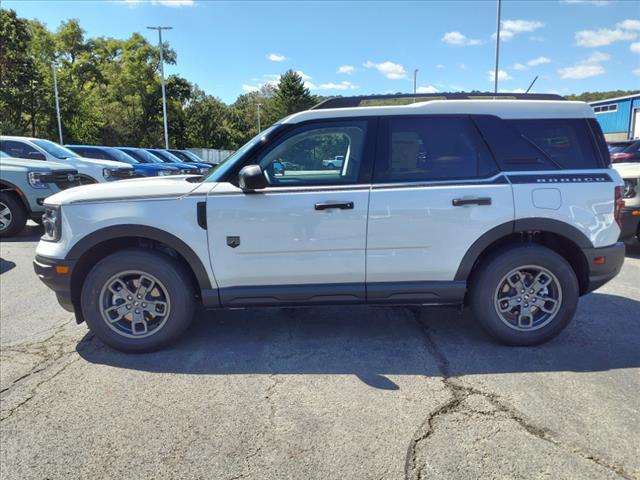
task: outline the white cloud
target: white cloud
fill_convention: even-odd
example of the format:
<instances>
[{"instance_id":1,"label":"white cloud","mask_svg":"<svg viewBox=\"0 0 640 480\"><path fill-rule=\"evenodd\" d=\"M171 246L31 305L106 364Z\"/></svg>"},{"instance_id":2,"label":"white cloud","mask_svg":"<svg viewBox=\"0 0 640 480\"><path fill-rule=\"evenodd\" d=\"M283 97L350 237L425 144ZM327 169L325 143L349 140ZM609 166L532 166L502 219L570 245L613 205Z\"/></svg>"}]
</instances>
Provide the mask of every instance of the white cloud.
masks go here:
<instances>
[{"instance_id":1,"label":"white cloud","mask_svg":"<svg viewBox=\"0 0 640 480\"><path fill-rule=\"evenodd\" d=\"M549 63L552 61L548 58L543 56L539 56L541 57L538 57L528 61L527 64L529 66L536 66Z\"/></svg>"},{"instance_id":2,"label":"white cloud","mask_svg":"<svg viewBox=\"0 0 640 480\"><path fill-rule=\"evenodd\" d=\"M452 45L461 46L472 46L481 44L480 40L468 38L463 34L457 31L453 31L445 33L441 40L445 43Z\"/></svg>"},{"instance_id":3,"label":"white cloud","mask_svg":"<svg viewBox=\"0 0 640 480\"><path fill-rule=\"evenodd\" d=\"M195 5L195 0L123 0L119 3L124 3L132 6L136 6L142 4L146 4L154 6L163 6L176 8L185 7L190 7Z\"/></svg>"},{"instance_id":4,"label":"white cloud","mask_svg":"<svg viewBox=\"0 0 640 480\"><path fill-rule=\"evenodd\" d=\"M582 79L600 75L605 73L605 70L601 63L607 61L612 57L609 54L597 51L585 59L572 66L559 69L558 73L562 79Z\"/></svg>"},{"instance_id":5,"label":"white cloud","mask_svg":"<svg viewBox=\"0 0 640 480\"><path fill-rule=\"evenodd\" d=\"M386 61L381 63L376 63L368 61L362 65L366 68L373 68L377 70L381 73L385 75L389 79L401 79L406 77L406 71L404 67L400 64L395 63L390 61Z\"/></svg>"},{"instance_id":6,"label":"white cloud","mask_svg":"<svg viewBox=\"0 0 640 480\"><path fill-rule=\"evenodd\" d=\"M623 21L616 24L616 27L626 30L640 30L640 20L634 19L627 19Z\"/></svg>"},{"instance_id":7,"label":"white cloud","mask_svg":"<svg viewBox=\"0 0 640 480\"><path fill-rule=\"evenodd\" d=\"M544 23L539 21L519 20L504 20L502 23L502 29L515 33L532 32L540 28L544 27Z\"/></svg>"},{"instance_id":8,"label":"white cloud","mask_svg":"<svg viewBox=\"0 0 640 480\"><path fill-rule=\"evenodd\" d=\"M430 93L436 93L439 91L436 87L432 85L427 85L429 86L423 86L417 87L416 92L417 93L429 94Z\"/></svg>"},{"instance_id":9,"label":"white cloud","mask_svg":"<svg viewBox=\"0 0 640 480\"><path fill-rule=\"evenodd\" d=\"M519 63L515 63L512 68L515 70L527 70L528 67L526 65Z\"/></svg>"},{"instance_id":10,"label":"white cloud","mask_svg":"<svg viewBox=\"0 0 640 480\"><path fill-rule=\"evenodd\" d=\"M445 65L443 64L439 64L435 65L435 68L438 69L444 69L445 67Z\"/></svg>"},{"instance_id":11,"label":"white cloud","mask_svg":"<svg viewBox=\"0 0 640 480\"><path fill-rule=\"evenodd\" d=\"M507 72L503 70L499 70L498 73L498 80L501 81L511 80L512 78ZM488 81L489 80L493 82L495 78L495 72L492 70L487 72L488 77Z\"/></svg>"},{"instance_id":12,"label":"white cloud","mask_svg":"<svg viewBox=\"0 0 640 480\"><path fill-rule=\"evenodd\" d=\"M312 77L311 76L306 74L302 71L301 70L297 70L296 73L301 77L303 81L307 81L312 79Z\"/></svg>"},{"instance_id":13,"label":"white cloud","mask_svg":"<svg viewBox=\"0 0 640 480\"><path fill-rule=\"evenodd\" d=\"M355 72L355 67L352 65L343 65L338 68L336 73L341 74L345 74L349 75Z\"/></svg>"},{"instance_id":14,"label":"white cloud","mask_svg":"<svg viewBox=\"0 0 640 480\"><path fill-rule=\"evenodd\" d=\"M605 46L618 41L633 40L637 37L636 33L631 32L620 29L608 29L605 28L597 30L586 30L575 32L576 45L586 47L596 47Z\"/></svg>"},{"instance_id":15,"label":"white cloud","mask_svg":"<svg viewBox=\"0 0 640 480\"><path fill-rule=\"evenodd\" d=\"M283 55L274 53L270 53L265 57L269 60L275 62L282 62L288 59Z\"/></svg>"},{"instance_id":16,"label":"white cloud","mask_svg":"<svg viewBox=\"0 0 640 480\"><path fill-rule=\"evenodd\" d=\"M259 90L259 87L254 85L249 85L245 84L241 87L243 91L248 92L255 92Z\"/></svg>"},{"instance_id":17,"label":"white cloud","mask_svg":"<svg viewBox=\"0 0 640 480\"><path fill-rule=\"evenodd\" d=\"M514 32L507 30L501 30L500 33L500 37L501 41L508 41L512 39L514 35ZM491 38L495 39L497 35L495 34L497 33L493 33Z\"/></svg>"},{"instance_id":18,"label":"white cloud","mask_svg":"<svg viewBox=\"0 0 640 480\"><path fill-rule=\"evenodd\" d=\"M360 87L348 81L343 81L339 83L329 82L320 84L319 89L334 90L348 90L357 89Z\"/></svg>"},{"instance_id":19,"label":"white cloud","mask_svg":"<svg viewBox=\"0 0 640 480\"><path fill-rule=\"evenodd\" d=\"M640 54L640 42L635 42L630 45L630 50L632 53L636 53Z\"/></svg>"},{"instance_id":20,"label":"white cloud","mask_svg":"<svg viewBox=\"0 0 640 480\"><path fill-rule=\"evenodd\" d=\"M633 70L632 73L637 76L640 76L640 68L637 68Z\"/></svg>"},{"instance_id":21,"label":"white cloud","mask_svg":"<svg viewBox=\"0 0 640 480\"><path fill-rule=\"evenodd\" d=\"M581 64L573 66L562 68L558 70L561 79L582 79L596 76L604 74L606 70L602 66L597 64L593 65L585 64Z\"/></svg>"},{"instance_id":22,"label":"white cloud","mask_svg":"<svg viewBox=\"0 0 640 480\"><path fill-rule=\"evenodd\" d=\"M589 64L600 63L606 61L607 61L611 58L610 54L597 51L593 53L588 57L581 63Z\"/></svg>"}]
</instances>

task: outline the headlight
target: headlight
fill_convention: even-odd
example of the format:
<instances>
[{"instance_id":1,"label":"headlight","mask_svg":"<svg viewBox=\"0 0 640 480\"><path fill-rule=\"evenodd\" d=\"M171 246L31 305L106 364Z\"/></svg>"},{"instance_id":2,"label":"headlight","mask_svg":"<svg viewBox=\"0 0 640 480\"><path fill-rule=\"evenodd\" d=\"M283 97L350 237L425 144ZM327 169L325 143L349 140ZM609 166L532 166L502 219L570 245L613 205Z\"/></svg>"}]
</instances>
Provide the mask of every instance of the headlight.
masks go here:
<instances>
[{"instance_id":1,"label":"headlight","mask_svg":"<svg viewBox=\"0 0 640 480\"><path fill-rule=\"evenodd\" d=\"M188 174L193 173L193 170L191 169L182 169L181 167L180 172L180 173L184 174Z\"/></svg>"},{"instance_id":2,"label":"headlight","mask_svg":"<svg viewBox=\"0 0 640 480\"><path fill-rule=\"evenodd\" d=\"M172 174L174 172L170 170L159 170L157 173L158 176L167 176Z\"/></svg>"},{"instance_id":3,"label":"headlight","mask_svg":"<svg viewBox=\"0 0 640 480\"><path fill-rule=\"evenodd\" d=\"M624 179L624 186L622 196L624 198L632 198L636 196L636 188L638 184L638 180L636 179Z\"/></svg>"},{"instance_id":4,"label":"headlight","mask_svg":"<svg viewBox=\"0 0 640 480\"><path fill-rule=\"evenodd\" d=\"M103 170L103 174L104 178L108 179L112 177L113 175L113 170L109 168L104 168Z\"/></svg>"},{"instance_id":5,"label":"headlight","mask_svg":"<svg viewBox=\"0 0 640 480\"><path fill-rule=\"evenodd\" d=\"M44 235L40 238L46 241L55 242L59 241L61 236L61 206L45 206L45 211L42 217L42 222L44 229Z\"/></svg>"},{"instance_id":6,"label":"headlight","mask_svg":"<svg viewBox=\"0 0 640 480\"><path fill-rule=\"evenodd\" d=\"M41 180L42 172L28 172L27 176L28 178L28 183L29 183L31 187L38 189L47 189L48 185L47 184L42 182Z\"/></svg>"},{"instance_id":7,"label":"headlight","mask_svg":"<svg viewBox=\"0 0 640 480\"><path fill-rule=\"evenodd\" d=\"M200 166L199 171L202 174L206 174L209 170L209 168L207 167L201 167Z\"/></svg>"}]
</instances>

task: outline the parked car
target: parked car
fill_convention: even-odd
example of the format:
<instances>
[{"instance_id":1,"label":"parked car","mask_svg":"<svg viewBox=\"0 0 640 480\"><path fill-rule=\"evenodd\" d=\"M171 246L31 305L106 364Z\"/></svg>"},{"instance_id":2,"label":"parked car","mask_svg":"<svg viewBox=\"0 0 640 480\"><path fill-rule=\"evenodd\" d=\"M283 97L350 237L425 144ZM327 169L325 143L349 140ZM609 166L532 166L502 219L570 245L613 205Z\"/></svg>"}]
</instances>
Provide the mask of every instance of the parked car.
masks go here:
<instances>
[{"instance_id":1,"label":"parked car","mask_svg":"<svg viewBox=\"0 0 640 480\"><path fill-rule=\"evenodd\" d=\"M626 247L619 241L623 180L611 167L604 137L589 105L550 95L508 95L518 97L463 101L458 94L449 99L393 106L358 108L361 98L340 97L288 117L262 132L205 177L181 176L142 179L63 192L46 199L48 233L38 244L34 266L39 278L57 292L58 300L108 345L127 352L157 350L176 340L188 326L198 303L209 309L245 307L338 304L470 305L478 322L499 341L513 345L535 345L555 337L571 322L580 296L597 289L620 272ZM317 170L316 156L327 158L344 157L343 168L333 171ZM275 175L273 165L284 158L304 168L284 175Z\"/></svg>"},{"instance_id":2,"label":"parked car","mask_svg":"<svg viewBox=\"0 0 640 480\"><path fill-rule=\"evenodd\" d=\"M122 179L131 178L135 175L134 169L126 163L103 160L97 160L85 158L70 150L58 144L48 140L28 137L8 136L0 136L0 149L12 157L28 159L38 161L53 161L61 163L79 172L81 184L99 183Z\"/></svg>"},{"instance_id":3,"label":"parked car","mask_svg":"<svg viewBox=\"0 0 640 480\"><path fill-rule=\"evenodd\" d=\"M215 163L203 161L198 155L188 150L184 150L170 149L166 151L172 154L179 159L184 162L189 163L203 163L211 166L215 165Z\"/></svg>"},{"instance_id":4,"label":"parked car","mask_svg":"<svg viewBox=\"0 0 640 480\"><path fill-rule=\"evenodd\" d=\"M59 163L13 158L0 150L0 237L8 237L20 234L29 218L39 223L44 210L44 201L48 196L63 190L80 184L77 170Z\"/></svg>"},{"instance_id":5,"label":"parked car","mask_svg":"<svg viewBox=\"0 0 640 480\"><path fill-rule=\"evenodd\" d=\"M344 156L342 155L338 155L333 158L334 159L323 160L322 163L323 167L327 168L328 169L341 169L344 161Z\"/></svg>"},{"instance_id":6,"label":"parked car","mask_svg":"<svg viewBox=\"0 0 640 480\"><path fill-rule=\"evenodd\" d=\"M640 242L640 162L632 159L629 163L614 163L613 167L620 175L624 182L624 187L622 195L624 206L621 211L621 230L620 239L631 243L636 242Z\"/></svg>"},{"instance_id":7,"label":"parked car","mask_svg":"<svg viewBox=\"0 0 640 480\"><path fill-rule=\"evenodd\" d=\"M612 163L629 162L640 162L640 140L631 140L627 141L613 142L609 143L609 150Z\"/></svg>"},{"instance_id":8,"label":"parked car","mask_svg":"<svg viewBox=\"0 0 640 480\"><path fill-rule=\"evenodd\" d=\"M126 163L132 166L135 172L136 176L148 177L149 176L163 176L181 173L178 168L154 163L142 163L124 152L113 147L92 146L82 145L66 145L67 148L86 158L100 159L105 160L111 160Z\"/></svg>"},{"instance_id":9,"label":"parked car","mask_svg":"<svg viewBox=\"0 0 640 480\"><path fill-rule=\"evenodd\" d=\"M168 151L160 149L147 149L147 151L153 154L160 160L167 163L174 164L181 163L186 166L193 167L197 170L197 173L206 174L211 169L211 165L199 162L182 162L180 158L177 157Z\"/></svg>"},{"instance_id":10,"label":"parked car","mask_svg":"<svg viewBox=\"0 0 640 480\"><path fill-rule=\"evenodd\" d=\"M127 147L116 147L117 149L122 151L142 163L160 166L166 166L176 168L178 169L178 173L183 174L198 174L197 167L180 162L174 163L165 162L145 149L141 148Z\"/></svg>"}]
</instances>

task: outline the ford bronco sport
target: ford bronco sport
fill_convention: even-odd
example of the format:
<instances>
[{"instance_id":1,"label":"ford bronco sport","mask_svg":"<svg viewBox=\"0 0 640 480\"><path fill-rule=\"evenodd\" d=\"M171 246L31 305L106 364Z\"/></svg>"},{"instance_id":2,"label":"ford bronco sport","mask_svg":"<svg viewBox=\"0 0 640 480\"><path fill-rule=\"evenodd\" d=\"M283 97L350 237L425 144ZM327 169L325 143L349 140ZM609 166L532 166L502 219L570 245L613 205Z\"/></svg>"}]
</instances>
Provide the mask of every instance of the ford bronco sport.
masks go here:
<instances>
[{"instance_id":1,"label":"ford bronco sport","mask_svg":"<svg viewBox=\"0 0 640 480\"><path fill-rule=\"evenodd\" d=\"M39 277L57 293L59 301L106 343L122 351L151 351L175 341L190 323L197 303L209 308L337 304L470 305L479 323L499 341L514 345L535 345L556 336L573 318L579 297L603 285L618 273L624 260L624 244L618 242L623 181L611 167L604 138L590 106L551 95L499 95L487 100L459 94L404 105L362 106L385 98L357 97L331 99L312 109L289 116L264 131L204 177L186 175L134 180L73 189L48 198L44 220L48 231L38 244L34 266ZM340 168L327 170L321 160L345 156ZM295 170L278 168L287 162L300 166Z\"/></svg>"}]
</instances>

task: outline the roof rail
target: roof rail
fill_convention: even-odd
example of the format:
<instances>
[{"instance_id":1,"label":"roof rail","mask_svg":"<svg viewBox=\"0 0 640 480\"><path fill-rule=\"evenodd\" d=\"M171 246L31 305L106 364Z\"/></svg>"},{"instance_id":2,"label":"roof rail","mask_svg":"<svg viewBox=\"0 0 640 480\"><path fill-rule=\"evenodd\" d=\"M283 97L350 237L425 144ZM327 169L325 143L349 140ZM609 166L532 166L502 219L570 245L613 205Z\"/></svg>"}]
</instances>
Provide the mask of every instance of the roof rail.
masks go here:
<instances>
[{"instance_id":1,"label":"roof rail","mask_svg":"<svg viewBox=\"0 0 640 480\"><path fill-rule=\"evenodd\" d=\"M534 94L512 93L473 92L475 93L440 93L371 95L344 97L336 97L328 99L318 104L310 109L344 108L366 106L382 105L384 100L400 100L399 104L406 104L401 101L405 99L415 99L416 101L439 100L486 99L497 99L495 98L526 100L565 100L562 96L555 94ZM365 101L365 105L361 104Z\"/></svg>"}]
</instances>

